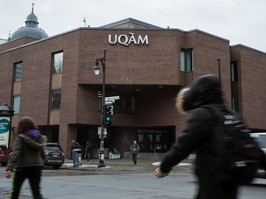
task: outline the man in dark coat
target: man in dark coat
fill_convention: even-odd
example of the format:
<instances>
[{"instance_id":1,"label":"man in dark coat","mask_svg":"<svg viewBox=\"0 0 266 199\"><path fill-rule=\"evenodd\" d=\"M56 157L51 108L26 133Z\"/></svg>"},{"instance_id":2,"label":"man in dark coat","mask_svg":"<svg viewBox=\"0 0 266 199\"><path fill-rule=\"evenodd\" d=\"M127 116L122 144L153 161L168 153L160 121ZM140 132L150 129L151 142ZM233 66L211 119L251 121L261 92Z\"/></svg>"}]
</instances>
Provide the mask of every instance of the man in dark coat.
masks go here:
<instances>
[{"instance_id":1,"label":"man in dark coat","mask_svg":"<svg viewBox=\"0 0 266 199\"><path fill-rule=\"evenodd\" d=\"M130 151L132 155L132 158L134 165L137 165L137 154L139 153L140 149L139 145L138 145L136 140L134 140L132 145L130 147Z\"/></svg>"},{"instance_id":2,"label":"man in dark coat","mask_svg":"<svg viewBox=\"0 0 266 199\"><path fill-rule=\"evenodd\" d=\"M190 153L194 152L196 153L195 166L195 173L198 179L199 185L199 189L196 198L199 199L236 199L237 195L237 184L232 179L228 178L224 180L219 179L216 175L219 171L215 165L215 160L212 148L213 141L212 138L212 132L214 120L209 110L202 106L210 105L214 106L218 109L225 110L219 79L213 75L204 75L195 80L191 88L185 88L180 91L177 97L176 104L178 110L183 113L186 112L191 112L185 126L178 140L166 154L162 161L160 166L154 171L154 175L159 178L167 176L172 167L180 163L183 159L187 158Z\"/></svg>"}]
</instances>

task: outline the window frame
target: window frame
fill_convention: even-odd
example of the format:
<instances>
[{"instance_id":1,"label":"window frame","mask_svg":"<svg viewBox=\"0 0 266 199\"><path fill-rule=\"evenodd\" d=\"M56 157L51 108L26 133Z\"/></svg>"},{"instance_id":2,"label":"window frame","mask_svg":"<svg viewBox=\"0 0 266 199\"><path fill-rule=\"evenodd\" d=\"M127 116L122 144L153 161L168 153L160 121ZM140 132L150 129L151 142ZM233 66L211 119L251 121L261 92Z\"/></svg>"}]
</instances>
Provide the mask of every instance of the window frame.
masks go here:
<instances>
[{"instance_id":1,"label":"window frame","mask_svg":"<svg viewBox=\"0 0 266 199\"><path fill-rule=\"evenodd\" d=\"M239 91L238 78L239 80L238 71L238 62L236 61L232 61L230 64L230 74L231 92L231 107L233 111L239 112L240 110L240 104Z\"/></svg>"},{"instance_id":2,"label":"window frame","mask_svg":"<svg viewBox=\"0 0 266 199\"><path fill-rule=\"evenodd\" d=\"M14 63L14 82L21 82L22 80L22 74L23 66L23 62L18 62ZM20 66L21 66L20 69L17 67ZM19 69L21 71L18 71Z\"/></svg>"},{"instance_id":3,"label":"window frame","mask_svg":"<svg viewBox=\"0 0 266 199\"><path fill-rule=\"evenodd\" d=\"M232 61L234 62L231 62L230 69L231 82L237 82L238 80L238 65L236 61Z\"/></svg>"},{"instance_id":4,"label":"window frame","mask_svg":"<svg viewBox=\"0 0 266 199\"><path fill-rule=\"evenodd\" d=\"M61 89L53 89L55 90L51 90L51 105L50 109L53 110L60 110L61 106ZM57 95L59 95L59 100L56 100ZM59 93L54 93L57 92Z\"/></svg>"},{"instance_id":5,"label":"window frame","mask_svg":"<svg viewBox=\"0 0 266 199\"><path fill-rule=\"evenodd\" d=\"M193 48L186 49L182 48L181 47L180 54L180 71L183 72L190 72L194 71L194 66L193 55L194 57L193 52Z\"/></svg>"},{"instance_id":6,"label":"window frame","mask_svg":"<svg viewBox=\"0 0 266 199\"><path fill-rule=\"evenodd\" d=\"M63 69L64 55L63 51L59 51L52 54L52 73L53 75L57 74L61 74ZM59 56L61 57L56 57ZM56 66L58 65L59 67Z\"/></svg>"},{"instance_id":7,"label":"window frame","mask_svg":"<svg viewBox=\"0 0 266 199\"><path fill-rule=\"evenodd\" d=\"M161 152L163 153L169 150L171 145L168 145L167 141L167 137L169 134L170 133L166 130L155 129L151 129L139 128L141 129L137 129L137 141L140 147L142 152L149 152L147 153L154 152Z\"/></svg>"},{"instance_id":8,"label":"window frame","mask_svg":"<svg viewBox=\"0 0 266 199\"><path fill-rule=\"evenodd\" d=\"M20 95L16 95L14 96L13 97L13 107L14 113L15 115L20 114L20 105L21 99Z\"/></svg>"}]
</instances>

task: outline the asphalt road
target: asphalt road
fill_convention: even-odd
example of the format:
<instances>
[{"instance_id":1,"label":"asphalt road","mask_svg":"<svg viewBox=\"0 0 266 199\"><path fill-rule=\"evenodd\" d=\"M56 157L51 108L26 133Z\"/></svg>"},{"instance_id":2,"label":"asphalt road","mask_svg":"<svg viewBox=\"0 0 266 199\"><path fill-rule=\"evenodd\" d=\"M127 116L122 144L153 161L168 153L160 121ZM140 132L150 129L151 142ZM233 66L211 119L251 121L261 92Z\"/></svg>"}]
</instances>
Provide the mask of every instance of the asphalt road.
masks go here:
<instances>
[{"instance_id":1,"label":"asphalt road","mask_svg":"<svg viewBox=\"0 0 266 199\"><path fill-rule=\"evenodd\" d=\"M197 183L192 174L189 165L185 165L177 168L168 176L162 179L157 179L152 175L152 171L155 167L152 166L145 161L140 161L138 166L133 166L130 161L122 160L118 162L107 162L109 166L103 169L98 170L92 161L89 165L84 165L79 168L71 168L71 164L59 170L55 170L48 168L44 170L41 184L44 197L48 199L90 199L146 199L189 199L193 198L197 187ZM253 185L241 187L239 193L239 199L265 199L266 193L266 179L255 180ZM4 173L4 167L0 167L0 199L7 199L12 181L3 177ZM27 199L32 198L28 183L24 183L21 191L21 195L20 199Z\"/></svg>"},{"instance_id":2,"label":"asphalt road","mask_svg":"<svg viewBox=\"0 0 266 199\"><path fill-rule=\"evenodd\" d=\"M86 199L90 198L97 199L143 199L192 199L196 189L196 182L191 173L174 173L167 177L162 179L157 179L149 173L137 173L135 174L107 175L89 175L67 176L44 176L42 179L42 191L45 198L54 199ZM266 185L255 185L241 187L239 199L265 199L266 191ZM1 189L0 187L1 199L7 199L10 186L10 181L2 178L0 179ZM21 199L26 199L31 198L31 195L28 183L24 183L21 193Z\"/></svg>"}]
</instances>

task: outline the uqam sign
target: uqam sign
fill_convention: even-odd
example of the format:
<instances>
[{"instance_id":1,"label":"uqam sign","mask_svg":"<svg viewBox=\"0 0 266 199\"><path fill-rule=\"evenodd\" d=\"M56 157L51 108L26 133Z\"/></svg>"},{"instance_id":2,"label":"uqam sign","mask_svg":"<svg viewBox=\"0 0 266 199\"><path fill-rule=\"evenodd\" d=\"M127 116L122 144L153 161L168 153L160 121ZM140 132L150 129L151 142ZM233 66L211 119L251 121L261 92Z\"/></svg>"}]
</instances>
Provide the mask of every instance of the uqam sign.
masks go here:
<instances>
[{"instance_id":1,"label":"uqam sign","mask_svg":"<svg viewBox=\"0 0 266 199\"><path fill-rule=\"evenodd\" d=\"M0 117L0 145L6 145L8 147L9 142L10 126L10 118L8 117Z\"/></svg>"},{"instance_id":2,"label":"uqam sign","mask_svg":"<svg viewBox=\"0 0 266 199\"><path fill-rule=\"evenodd\" d=\"M136 35L133 33L129 32L128 34L119 34L121 35L115 34L114 35L110 34L108 36L108 42L113 45L118 44L116 43L126 46L128 46L132 44L137 45L148 45L149 43L148 39L148 35Z\"/></svg>"}]
</instances>

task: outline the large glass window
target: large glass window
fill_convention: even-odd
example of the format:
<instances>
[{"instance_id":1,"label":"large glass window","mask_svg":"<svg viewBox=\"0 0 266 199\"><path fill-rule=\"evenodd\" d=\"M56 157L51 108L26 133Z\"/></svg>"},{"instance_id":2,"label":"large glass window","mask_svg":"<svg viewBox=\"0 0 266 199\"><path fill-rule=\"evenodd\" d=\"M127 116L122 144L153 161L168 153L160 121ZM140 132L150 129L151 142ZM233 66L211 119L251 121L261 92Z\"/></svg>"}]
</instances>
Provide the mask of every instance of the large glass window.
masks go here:
<instances>
[{"instance_id":1,"label":"large glass window","mask_svg":"<svg viewBox=\"0 0 266 199\"><path fill-rule=\"evenodd\" d=\"M51 109L53 110L60 109L61 101L61 89L56 89L58 90L52 90L51 99Z\"/></svg>"},{"instance_id":2,"label":"large glass window","mask_svg":"<svg viewBox=\"0 0 266 199\"><path fill-rule=\"evenodd\" d=\"M232 110L239 112L239 94L238 77L238 68L237 61L233 61L232 63L231 61L230 68L231 84L231 104Z\"/></svg>"},{"instance_id":3,"label":"large glass window","mask_svg":"<svg viewBox=\"0 0 266 199\"><path fill-rule=\"evenodd\" d=\"M238 75L237 62L231 62L231 82L235 82L238 81Z\"/></svg>"},{"instance_id":4,"label":"large glass window","mask_svg":"<svg viewBox=\"0 0 266 199\"><path fill-rule=\"evenodd\" d=\"M137 140L140 146L141 150L141 152L164 152L168 151L175 139L172 136L172 130L171 128L167 128L165 129L138 129L137 132Z\"/></svg>"},{"instance_id":5,"label":"large glass window","mask_svg":"<svg viewBox=\"0 0 266 199\"><path fill-rule=\"evenodd\" d=\"M189 72L193 71L194 66L193 65L193 49L181 49L180 54L180 68L181 72Z\"/></svg>"},{"instance_id":6,"label":"large glass window","mask_svg":"<svg viewBox=\"0 0 266 199\"><path fill-rule=\"evenodd\" d=\"M114 112L120 113L124 113L135 114L136 112L136 99L135 97L125 96L121 96L119 100L115 102L114 107Z\"/></svg>"},{"instance_id":7,"label":"large glass window","mask_svg":"<svg viewBox=\"0 0 266 199\"><path fill-rule=\"evenodd\" d=\"M15 63L14 69L15 75L15 80L14 78L15 82L19 82L22 81L22 62L18 63Z\"/></svg>"},{"instance_id":8,"label":"large glass window","mask_svg":"<svg viewBox=\"0 0 266 199\"><path fill-rule=\"evenodd\" d=\"M57 52L59 53L54 53L53 56L53 74L58 74L62 73L63 65L63 52Z\"/></svg>"},{"instance_id":9,"label":"large glass window","mask_svg":"<svg viewBox=\"0 0 266 199\"><path fill-rule=\"evenodd\" d=\"M14 114L19 114L20 112L20 96L14 96L13 99L13 106Z\"/></svg>"}]
</instances>

